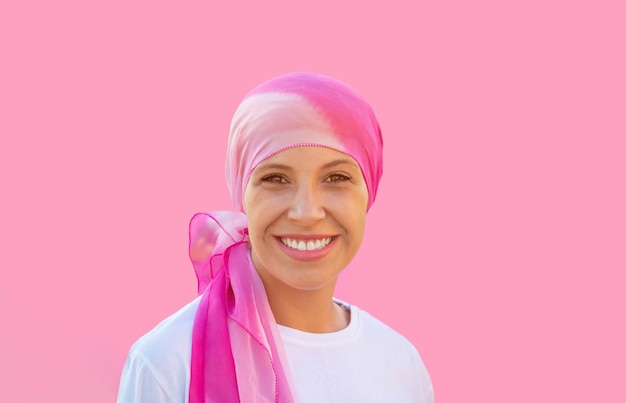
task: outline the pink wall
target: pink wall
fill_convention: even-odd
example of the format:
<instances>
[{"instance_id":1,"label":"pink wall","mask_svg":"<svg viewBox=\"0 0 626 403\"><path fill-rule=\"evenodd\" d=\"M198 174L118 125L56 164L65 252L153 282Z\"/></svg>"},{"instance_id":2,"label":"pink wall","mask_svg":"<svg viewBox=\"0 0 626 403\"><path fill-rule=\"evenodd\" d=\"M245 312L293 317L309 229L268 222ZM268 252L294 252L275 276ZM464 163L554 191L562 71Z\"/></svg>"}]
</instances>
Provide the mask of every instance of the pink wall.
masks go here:
<instances>
[{"instance_id":1,"label":"pink wall","mask_svg":"<svg viewBox=\"0 0 626 403\"><path fill-rule=\"evenodd\" d=\"M342 78L370 100L384 129L386 166L378 199L371 212L364 247L341 281L337 295L368 310L405 334L419 348L434 381L438 402L625 402L626 229L626 79L624 10L618 1L494 1L376 2L318 0L304 5L293 2L238 2L6 1L0 7L0 170L2 190L0 216L0 401L13 402L112 402L129 344L195 295L195 276L186 256L187 220L196 212L230 207L222 174L226 136L232 113L247 89L275 75L296 70L312 70Z\"/></svg>"}]
</instances>

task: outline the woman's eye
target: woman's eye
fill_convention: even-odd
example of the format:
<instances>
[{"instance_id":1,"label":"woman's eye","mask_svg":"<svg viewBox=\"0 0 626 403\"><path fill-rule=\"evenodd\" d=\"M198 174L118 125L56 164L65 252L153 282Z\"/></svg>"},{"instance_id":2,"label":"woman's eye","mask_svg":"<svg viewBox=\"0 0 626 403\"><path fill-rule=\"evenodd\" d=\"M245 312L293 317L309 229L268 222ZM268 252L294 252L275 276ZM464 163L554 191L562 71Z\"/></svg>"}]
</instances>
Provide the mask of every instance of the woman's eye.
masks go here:
<instances>
[{"instance_id":1,"label":"woman's eye","mask_svg":"<svg viewBox=\"0 0 626 403\"><path fill-rule=\"evenodd\" d=\"M287 182L285 178L279 175L269 175L262 178L262 182L270 183L271 184L276 184L285 183Z\"/></svg>"},{"instance_id":2,"label":"woman's eye","mask_svg":"<svg viewBox=\"0 0 626 403\"><path fill-rule=\"evenodd\" d=\"M337 174L332 174L328 176L327 181L330 182L340 182L347 181L351 179L348 175L336 173Z\"/></svg>"}]
</instances>

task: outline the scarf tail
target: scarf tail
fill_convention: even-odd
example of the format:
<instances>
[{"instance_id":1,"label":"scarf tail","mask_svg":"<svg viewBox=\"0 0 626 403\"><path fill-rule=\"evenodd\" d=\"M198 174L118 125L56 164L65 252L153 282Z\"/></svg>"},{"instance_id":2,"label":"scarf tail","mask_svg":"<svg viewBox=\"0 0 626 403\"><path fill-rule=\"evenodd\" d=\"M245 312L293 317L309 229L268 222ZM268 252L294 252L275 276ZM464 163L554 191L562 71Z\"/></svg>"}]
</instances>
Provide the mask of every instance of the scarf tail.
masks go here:
<instances>
[{"instance_id":1,"label":"scarf tail","mask_svg":"<svg viewBox=\"0 0 626 403\"><path fill-rule=\"evenodd\" d=\"M190 403L218 402L222 403L239 402L243 399L258 402L291 403L295 401L292 395L291 379L281 339L261 280L250 259L245 229L242 229L242 240L236 241L232 231L228 237L220 236L220 240L227 239L227 245L220 241L214 242L215 248L205 262L194 262L213 276L203 291L193 325L189 398ZM219 223L215 214L197 216L193 219L209 218L208 222ZM198 242L190 236L190 247Z\"/></svg>"}]
</instances>

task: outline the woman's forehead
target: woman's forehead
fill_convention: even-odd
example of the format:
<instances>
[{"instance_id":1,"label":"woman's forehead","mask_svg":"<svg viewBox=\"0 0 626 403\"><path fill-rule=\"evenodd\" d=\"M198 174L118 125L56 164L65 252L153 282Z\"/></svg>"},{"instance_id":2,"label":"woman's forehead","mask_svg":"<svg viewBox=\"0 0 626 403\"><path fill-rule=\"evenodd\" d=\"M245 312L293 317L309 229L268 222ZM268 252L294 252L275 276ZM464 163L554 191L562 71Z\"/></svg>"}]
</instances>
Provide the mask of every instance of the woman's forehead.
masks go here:
<instances>
[{"instance_id":1,"label":"woman's forehead","mask_svg":"<svg viewBox=\"0 0 626 403\"><path fill-rule=\"evenodd\" d=\"M296 147L291 147L273 155L263 161L255 167L254 171L265 171L273 169L292 170L297 170L304 167L308 168L329 169L340 167L360 170L360 167L354 158L348 154L328 147L315 145L304 145Z\"/></svg>"}]
</instances>

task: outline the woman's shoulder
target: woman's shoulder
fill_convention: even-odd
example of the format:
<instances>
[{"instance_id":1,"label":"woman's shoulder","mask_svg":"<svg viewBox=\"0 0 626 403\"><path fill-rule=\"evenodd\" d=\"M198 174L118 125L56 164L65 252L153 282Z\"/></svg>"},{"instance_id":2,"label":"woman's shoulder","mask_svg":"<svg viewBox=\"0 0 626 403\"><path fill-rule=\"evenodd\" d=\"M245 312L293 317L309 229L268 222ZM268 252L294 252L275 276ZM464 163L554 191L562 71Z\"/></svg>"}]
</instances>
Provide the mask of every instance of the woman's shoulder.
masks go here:
<instances>
[{"instance_id":1,"label":"woman's shoulder","mask_svg":"<svg viewBox=\"0 0 626 403\"><path fill-rule=\"evenodd\" d=\"M358 327L358 336L355 340L356 351L363 361L360 365L365 368L372 362L376 363L376 367L387 374L393 374L395 380L412 392L414 396L420 396L419 401L432 402L433 398L432 385L429 374L416 347L404 336L385 323L359 307L340 301L341 305L348 306L351 312L351 318Z\"/></svg>"},{"instance_id":2,"label":"woman's shoulder","mask_svg":"<svg viewBox=\"0 0 626 403\"><path fill-rule=\"evenodd\" d=\"M351 313L351 320L358 324L360 332L361 333L375 339L383 339L387 341L392 341L398 343L401 347L408 348L413 348L413 345L401 334L388 325L365 310L353 304L350 304L344 301L335 299L335 300L345 307L348 307Z\"/></svg>"},{"instance_id":3,"label":"woman's shoulder","mask_svg":"<svg viewBox=\"0 0 626 403\"><path fill-rule=\"evenodd\" d=\"M165 319L135 342L130 349L122 374L118 394L118 402L169 402L186 401L190 374L191 346L193 324L199 301L198 297Z\"/></svg>"},{"instance_id":4,"label":"woman's shoulder","mask_svg":"<svg viewBox=\"0 0 626 403\"><path fill-rule=\"evenodd\" d=\"M376 346L376 349L381 355L404 356L414 362L416 361L421 362L417 349L406 337L385 323L368 312L354 305L350 305L351 316L358 321L360 338L369 345Z\"/></svg>"},{"instance_id":5,"label":"woman's shoulder","mask_svg":"<svg viewBox=\"0 0 626 403\"><path fill-rule=\"evenodd\" d=\"M151 330L139 338L132 346L129 353L129 358L133 358L142 364L150 367L156 372L161 372L161 368L165 369L173 367L178 368L187 366L191 360L191 341L193 330L193 323L200 300L200 296L163 320Z\"/></svg>"},{"instance_id":6,"label":"woman's shoulder","mask_svg":"<svg viewBox=\"0 0 626 403\"><path fill-rule=\"evenodd\" d=\"M134 354L142 357L142 359L151 361L153 357L158 357L161 361L163 357L172 356L176 356L183 360L188 361L191 351L191 345L193 325L200 298L199 296L162 321L151 330L142 336L135 342L131 348L130 354Z\"/></svg>"}]
</instances>

